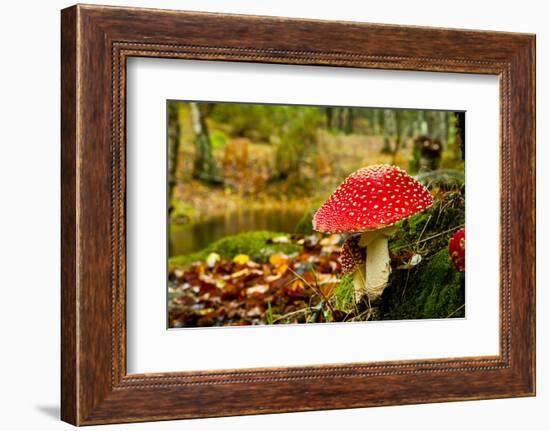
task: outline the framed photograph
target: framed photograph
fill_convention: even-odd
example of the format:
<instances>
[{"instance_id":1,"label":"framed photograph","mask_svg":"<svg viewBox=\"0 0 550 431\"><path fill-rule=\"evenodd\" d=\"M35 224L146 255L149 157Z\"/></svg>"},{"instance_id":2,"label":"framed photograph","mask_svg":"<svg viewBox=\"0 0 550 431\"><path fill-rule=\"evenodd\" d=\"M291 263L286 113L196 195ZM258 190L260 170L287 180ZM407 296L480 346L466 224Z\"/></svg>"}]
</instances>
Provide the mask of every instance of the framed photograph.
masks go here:
<instances>
[{"instance_id":1,"label":"framed photograph","mask_svg":"<svg viewBox=\"0 0 550 431\"><path fill-rule=\"evenodd\" d=\"M81 5L62 10L62 347L62 420L82 425L528 396L535 395L535 35Z\"/></svg>"}]
</instances>

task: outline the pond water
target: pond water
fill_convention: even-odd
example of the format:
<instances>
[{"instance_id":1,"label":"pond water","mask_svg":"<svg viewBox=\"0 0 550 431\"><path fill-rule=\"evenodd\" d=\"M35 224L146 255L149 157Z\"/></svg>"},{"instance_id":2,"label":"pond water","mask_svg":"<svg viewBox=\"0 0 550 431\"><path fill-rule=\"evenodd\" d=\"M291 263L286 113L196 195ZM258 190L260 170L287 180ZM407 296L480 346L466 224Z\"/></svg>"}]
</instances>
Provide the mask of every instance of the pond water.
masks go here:
<instances>
[{"instance_id":1,"label":"pond water","mask_svg":"<svg viewBox=\"0 0 550 431\"><path fill-rule=\"evenodd\" d=\"M227 213L201 222L183 225L169 224L169 256L184 255L203 249L211 243L223 237L248 231L267 230L277 232L294 233L297 224L306 211L302 208L263 208L259 209L244 209Z\"/></svg>"}]
</instances>

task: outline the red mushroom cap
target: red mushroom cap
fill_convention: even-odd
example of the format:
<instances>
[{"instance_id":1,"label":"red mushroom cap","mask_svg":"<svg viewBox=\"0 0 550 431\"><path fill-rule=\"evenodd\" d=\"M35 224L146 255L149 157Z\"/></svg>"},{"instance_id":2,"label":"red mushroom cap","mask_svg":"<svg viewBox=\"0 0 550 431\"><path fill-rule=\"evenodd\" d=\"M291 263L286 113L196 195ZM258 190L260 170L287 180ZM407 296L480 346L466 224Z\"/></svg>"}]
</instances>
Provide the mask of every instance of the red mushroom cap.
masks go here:
<instances>
[{"instance_id":1,"label":"red mushroom cap","mask_svg":"<svg viewBox=\"0 0 550 431\"><path fill-rule=\"evenodd\" d=\"M464 272L465 270L465 230L466 229L462 228L453 235L449 242L449 251L451 259L457 271Z\"/></svg>"},{"instance_id":2,"label":"red mushroom cap","mask_svg":"<svg viewBox=\"0 0 550 431\"><path fill-rule=\"evenodd\" d=\"M342 274L347 274L352 273L355 269L357 265L364 264L366 260L366 256L365 248L359 246L360 236L351 236L343 243L342 248L339 258L342 270Z\"/></svg>"},{"instance_id":3,"label":"red mushroom cap","mask_svg":"<svg viewBox=\"0 0 550 431\"><path fill-rule=\"evenodd\" d=\"M425 209L433 203L433 199L427 188L398 167L390 165L375 165L360 169L347 177L315 214L313 218L313 227L316 231L333 233L350 232L361 232L378 229L392 225Z\"/></svg>"}]
</instances>

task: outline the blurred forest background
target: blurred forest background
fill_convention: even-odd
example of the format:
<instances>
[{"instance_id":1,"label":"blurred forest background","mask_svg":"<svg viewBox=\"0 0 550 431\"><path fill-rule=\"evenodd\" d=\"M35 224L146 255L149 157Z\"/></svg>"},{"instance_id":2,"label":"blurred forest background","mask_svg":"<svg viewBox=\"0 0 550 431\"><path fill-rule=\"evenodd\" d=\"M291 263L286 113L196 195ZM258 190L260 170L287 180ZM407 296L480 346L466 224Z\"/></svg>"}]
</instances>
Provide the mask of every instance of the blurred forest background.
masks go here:
<instances>
[{"instance_id":1,"label":"blurred forest background","mask_svg":"<svg viewBox=\"0 0 550 431\"><path fill-rule=\"evenodd\" d=\"M169 253L171 326L203 326L225 324L224 319L215 313L204 319L213 308L196 299L205 292L195 292L192 305L184 302L190 299L180 292L205 283L216 286L222 298L226 283L205 280L204 270L197 269L192 277L188 271L189 265L198 262L210 268L222 264L224 259L235 266L226 271L250 270L252 261L261 264L274 259L277 266L287 267L311 237L311 217L319 206L350 173L364 166L385 163L399 166L425 183L432 179L454 182L462 188L464 177L464 114L445 111L407 110L392 109L168 101L168 139ZM266 323L271 305L268 289L263 287L256 292L263 295L257 310L258 315L248 315L253 305L237 305L246 318L235 320L236 324ZM336 253L342 238L323 238L324 243L332 241ZM328 275L338 273L331 259L326 262ZM332 254L328 243L317 251L323 256ZM222 263L208 262L207 257L221 255ZM240 286L272 286L245 282ZM244 300L248 296L241 292L236 295ZM197 313L190 311L188 305L196 308ZM287 307L280 315L293 310Z\"/></svg>"}]
</instances>

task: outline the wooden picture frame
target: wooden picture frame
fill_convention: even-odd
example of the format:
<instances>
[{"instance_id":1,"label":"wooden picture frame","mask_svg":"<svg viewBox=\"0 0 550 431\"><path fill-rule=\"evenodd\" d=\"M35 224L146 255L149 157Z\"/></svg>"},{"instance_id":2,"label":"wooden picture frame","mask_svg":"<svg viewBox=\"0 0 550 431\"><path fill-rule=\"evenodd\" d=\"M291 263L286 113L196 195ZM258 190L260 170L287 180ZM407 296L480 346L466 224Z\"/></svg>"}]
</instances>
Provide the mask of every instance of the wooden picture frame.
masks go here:
<instances>
[{"instance_id":1,"label":"wooden picture frame","mask_svg":"<svg viewBox=\"0 0 550 431\"><path fill-rule=\"evenodd\" d=\"M62 149L62 237L61 416L64 421L78 425L330 409L526 396L535 395L535 35L371 24L78 5L62 11L61 43L62 51ZM125 272L125 63L132 56L311 65L325 65L360 68L490 74L500 77L501 196L500 323L500 355L492 357L468 357L374 363L128 375L126 371Z\"/></svg>"}]
</instances>

